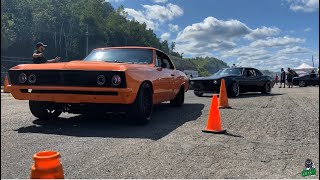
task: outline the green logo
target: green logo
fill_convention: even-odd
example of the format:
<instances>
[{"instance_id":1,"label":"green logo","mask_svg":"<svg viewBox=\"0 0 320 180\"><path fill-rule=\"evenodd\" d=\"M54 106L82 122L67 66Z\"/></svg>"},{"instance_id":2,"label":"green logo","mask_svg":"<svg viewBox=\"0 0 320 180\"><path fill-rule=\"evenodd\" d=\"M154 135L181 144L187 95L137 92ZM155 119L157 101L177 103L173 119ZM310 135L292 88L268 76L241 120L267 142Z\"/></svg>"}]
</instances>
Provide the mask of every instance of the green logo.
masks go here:
<instances>
[{"instance_id":1,"label":"green logo","mask_svg":"<svg viewBox=\"0 0 320 180\"><path fill-rule=\"evenodd\" d=\"M315 166L311 159L306 159L305 164L305 168L302 172L302 177L310 176L315 175L316 175L316 171Z\"/></svg>"}]
</instances>

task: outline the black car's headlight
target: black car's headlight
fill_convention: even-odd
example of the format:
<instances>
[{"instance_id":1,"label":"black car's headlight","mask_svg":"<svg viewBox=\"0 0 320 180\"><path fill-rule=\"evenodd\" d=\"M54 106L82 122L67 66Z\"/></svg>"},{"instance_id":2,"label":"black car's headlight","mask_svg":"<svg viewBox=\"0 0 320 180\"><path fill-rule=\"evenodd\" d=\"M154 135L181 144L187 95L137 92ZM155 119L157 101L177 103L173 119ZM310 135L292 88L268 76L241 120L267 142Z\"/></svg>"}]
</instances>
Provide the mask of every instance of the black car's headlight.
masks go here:
<instances>
[{"instance_id":1,"label":"black car's headlight","mask_svg":"<svg viewBox=\"0 0 320 180\"><path fill-rule=\"evenodd\" d=\"M193 85L194 85L194 81L190 81L190 84Z\"/></svg>"}]
</instances>

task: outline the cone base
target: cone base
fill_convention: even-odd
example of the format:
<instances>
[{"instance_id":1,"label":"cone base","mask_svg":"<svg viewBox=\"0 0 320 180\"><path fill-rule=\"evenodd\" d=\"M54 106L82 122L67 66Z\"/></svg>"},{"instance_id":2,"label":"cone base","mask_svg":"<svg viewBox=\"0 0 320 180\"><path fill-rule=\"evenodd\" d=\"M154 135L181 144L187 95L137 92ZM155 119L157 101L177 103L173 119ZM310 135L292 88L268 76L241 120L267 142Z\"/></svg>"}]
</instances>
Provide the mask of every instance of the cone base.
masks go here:
<instances>
[{"instance_id":1,"label":"cone base","mask_svg":"<svg viewBox=\"0 0 320 180\"><path fill-rule=\"evenodd\" d=\"M227 107L223 106L220 106L217 108L222 109L232 109L232 107L230 106L225 106Z\"/></svg>"},{"instance_id":2,"label":"cone base","mask_svg":"<svg viewBox=\"0 0 320 180\"><path fill-rule=\"evenodd\" d=\"M207 133L220 134L224 134L228 131L224 130L218 131L208 130L203 130L201 131Z\"/></svg>"}]
</instances>

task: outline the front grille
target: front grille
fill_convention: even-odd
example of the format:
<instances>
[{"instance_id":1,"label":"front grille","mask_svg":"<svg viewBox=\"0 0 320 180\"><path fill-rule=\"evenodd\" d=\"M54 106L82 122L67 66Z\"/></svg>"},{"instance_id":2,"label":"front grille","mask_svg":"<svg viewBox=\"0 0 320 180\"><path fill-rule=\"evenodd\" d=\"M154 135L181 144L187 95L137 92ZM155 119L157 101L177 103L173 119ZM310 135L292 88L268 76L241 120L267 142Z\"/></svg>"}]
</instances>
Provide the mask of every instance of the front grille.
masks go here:
<instances>
[{"instance_id":1,"label":"front grille","mask_svg":"<svg viewBox=\"0 0 320 180\"><path fill-rule=\"evenodd\" d=\"M25 85L48 86L67 86L98 87L110 87L125 88L126 84L125 73L117 71L91 71L69 70L24 70L26 71L18 70L9 70L9 74L12 85ZM34 74L36 75L36 79L35 83L31 83L30 84L28 80L22 84L18 82L18 77L21 73L25 73L29 78L29 75ZM121 84L117 86L114 86L111 81L111 80L114 75L119 75L121 78ZM100 75L104 75L106 78L106 83L102 85L97 85L97 77Z\"/></svg>"},{"instance_id":2,"label":"front grille","mask_svg":"<svg viewBox=\"0 0 320 180\"><path fill-rule=\"evenodd\" d=\"M192 87L194 90L203 91L218 91L219 89L219 84L214 84L213 81L215 80L203 80L201 81L194 81L194 85L193 83Z\"/></svg>"}]
</instances>

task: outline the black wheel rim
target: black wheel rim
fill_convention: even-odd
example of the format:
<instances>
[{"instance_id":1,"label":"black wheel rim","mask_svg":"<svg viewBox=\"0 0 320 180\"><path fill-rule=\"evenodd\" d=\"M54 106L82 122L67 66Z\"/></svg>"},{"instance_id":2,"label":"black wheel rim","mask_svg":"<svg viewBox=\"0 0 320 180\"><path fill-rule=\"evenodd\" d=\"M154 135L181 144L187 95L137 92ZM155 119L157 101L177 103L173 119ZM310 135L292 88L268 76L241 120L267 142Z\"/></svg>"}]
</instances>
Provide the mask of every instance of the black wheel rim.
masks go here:
<instances>
[{"instance_id":1,"label":"black wheel rim","mask_svg":"<svg viewBox=\"0 0 320 180\"><path fill-rule=\"evenodd\" d=\"M232 88L235 96L238 96L239 92L239 88L237 83L234 83L233 88Z\"/></svg>"},{"instance_id":2,"label":"black wheel rim","mask_svg":"<svg viewBox=\"0 0 320 180\"><path fill-rule=\"evenodd\" d=\"M146 118L150 118L152 110L152 105L151 94L149 90L145 89L143 95L143 110Z\"/></svg>"},{"instance_id":3,"label":"black wheel rim","mask_svg":"<svg viewBox=\"0 0 320 180\"><path fill-rule=\"evenodd\" d=\"M301 86L305 86L305 82L304 81L300 81L299 84Z\"/></svg>"}]
</instances>

